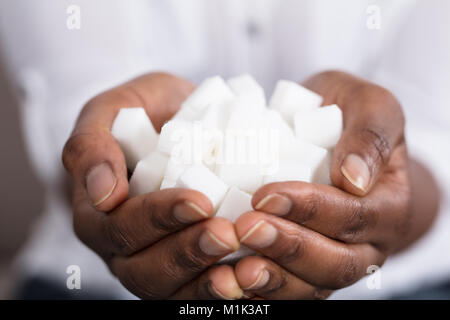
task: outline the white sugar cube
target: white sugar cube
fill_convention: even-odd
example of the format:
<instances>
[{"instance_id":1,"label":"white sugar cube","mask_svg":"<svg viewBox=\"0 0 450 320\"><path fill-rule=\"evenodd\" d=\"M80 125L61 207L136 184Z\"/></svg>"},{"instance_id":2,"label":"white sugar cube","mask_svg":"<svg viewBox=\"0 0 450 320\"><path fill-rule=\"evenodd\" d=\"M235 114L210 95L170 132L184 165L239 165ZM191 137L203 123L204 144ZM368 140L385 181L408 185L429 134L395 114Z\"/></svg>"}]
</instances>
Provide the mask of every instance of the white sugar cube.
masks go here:
<instances>
[{"instance_id":1,"label":"white sugar cube","mask_svg":"<svg viewBox=\"0 0 450 320\"><path fill-rule=\"evenodd\" d=\"M142 159L154 149L158 140L158 135L153 126L144 109L142 108L122 108L117 115L111 128L111 132L119 144L125 156L128 168L132 170L134 169L138 161Z\"/></svg>"},{"instance_id":2,"label":"white sugar cube","mask_svg":"<svg viewBox=\"0 0 450 320\"><path fill-rule=\"evenodd\" d=\"M243 191L242 191L235 187L230 187L221 205L217 212L216 216L221 217L227 218L233 222L242 214L249 211L253 211L251 203L251 195Z\"/></svg>"},{"instance_id":3,"label":"white sugar cube","mask_svg":"<svg viewBox=\"0 0 450 320\"><path fill-rule=\"evenodd\" d=\"M216 167L216 173L219 178L226 183L231 186L233 186L252 194L263 184L263 172L258 164L218 164Z\"/></svg>"},{"instance_id":4,"label":"white sugar cube","mask_svg":"<svg viewBox=\"0 0 450 320\"><path fill-rule=\"evenodd\" d=\"M186 169L190 167L192 164L188 164L183 161L183 158L179 157L176 155L171 155L168 161L165 171L164 175L164 179L170 181L177 181L179 177L183 174Z\"/></svg>"},{"instance_id":5,"label":"white sugar cube","mask_svg":"<svg viewBox=\"0 0 450 320\"><path fill-rule=\"evenodd\" d=\"M205 112L201 119L202 124L204 128L208 130L215 129L222 131L224 130L228 121L230 114L230 104L216 104L208 107Z\"/></svg>"},{"instance_id":6,"label":"white sugar cube","mask_svg":"<svg viewBox=\"0 0 450 320\"><path fill-rule=\"evenodd\" d=\"M173 147L182 142L182 141L186 136L191 134L192 130L192 123L185 120L179 119L173 119L164 124L161 130L160 136L158 142L158 150L170 156Z\"/></svg>"},{"instance_id":7,"label":"white sugar cube","mask_svg":"<svg viewBox=\"0 0 450 320\"><path fill-rule=\"evenodd\" d=\"M243 75L239 76L229 79L227 83L233 92L236 96L241 97L245 96L251 99L255 100L255 102L261 104L265 106L266 105L265 98L264 90L257 82L253 77L248 74Z\"/></svg>"},{"instance_id":8,"label":"white sugar cube","mask_svg":"<svg viewBox=\"0 0 450 320\"><path fill-rule=\"evenodd\" d=\"M192 94L186 99L182 105L182 109L185 108L192 108L195 110L201 110L212 104L220 104L229 102L233 100L235 96L231 90L222 78L218 76L208 78L202 82Z\"/></svg>"},{"instance_id":9,"label":"white sugar cube","mask_svg":"<svg viewBox=\"0 0 450 320\"><path fill-rule=\"evenodd\" d=\"M312 169L308 166L292 161L284 161L280 163L278 170L274 174L265 176L264 179L264 184L267 184L276 182L293 181L312 182L313 176Z\"/></svg>"},{"instance_id":10,"label":"white sugar cube","mask_svg":"<svg viewBox=\"0 0 450 320\"><path fill-rule=\"evenodd\" d=\"M164 178L161 184L160 189L161 190L172 188L175 188L176 184L176 181L171 180L167 179Z\"/></svg>"},{"instance_id":11,"label":"white sugar cube","mask_svg":"<svg viewBox=\"0 0 450 320\"><path fill-rule=\"evenodd\" d=\"M322 103L323 99L321 96L310 90L301 86L294 82L283 80L279 80L273 94L270 100L269 107L270 108L278 111L291 126L293 125L293 118L296 113L305 111L320 107Z\"/></svg>"},{"instance_id":12,"label":"white sugar cube","mask_svg":"<svg viewBox=\"0 0 450 320\"><path fill-rule=\"evenodd\" d=\"M290 161L294 161L302 165L306 166L310 168L312 173L312 182L318 182L318 180L322 180L326 175L326 172L329 172L329 152L327 149L317 146L305 141L297 140L295 144L292 147L292 151L288 158L283 160Z\"/></svg>"},{"instance_id":13,"label":"white sugar cube","mask_svg":"<svg viewBox=\"0 0 450 320\"><path fill-rule=\"evenodd\" d=\"M130 180L130 187L129 192L130 196L135 196L159 190L164 174L168 160L167 155L160 153L162 152L155 151L150 153L147 157L138 162L132 176Z\"/></svg>"},{"instance_id":14,"label":"white sugar cube","mask_svg":"<svg viewBox=\"0 0 450 320\"><path fill-rule=\"evenodd\" d=\"M247 193L242 191L235 187L231 187L228 191L219 209L215 215L219 217L223 217L235 222L239 216L245 213L253 210L251 203L251 196ZM249 255L254 254L254 251L242 245L239 250L225 257L220 260L221 262L225 262L244 257Z\"/></svg>"},{"instance_id":15,"label":"white sugar cube","mask_svg":"<svg viewBox=\"0 0 450 320\"><path fill-rule=\"evenodd\" d=\"M239 129L257 129L261 126L261 122L263 118L263 110L266 110L264 106L256 103L253 100L246 97L239 97L233 101L230 105L230 113L226 127L226 130Z\"/></svg>"},{"instance_id":16,"label":"white sugar cube","mask_svg":"<svg viewBox=\"0 0 450 320\"><path fill-rule=\"evenodd\" d=\"M224 198L226 193L229 187L204 165L195 165L188 168L179 178L176 183L176 187L196 190L203 193L209 198L213 205L216 210Z\"/></svg>"},{"instance_id":17,"label":"white sugar cube","mask_svg":"<svg viewBox=\"0 0 450 320\"><path fill-rule=\"evenodd\" d=\"M303 140L308 141L316 145L326 148L333 148L337 143L342 133L343 125L342 110L336 105L329 106L316 109L304 113L302 112L295 114L295 128L297 137Z\"/></svg>"},{"instance_id":18,"label":"white sugar cube","mask_svg":"<svg viewBox=\"0 0 450 320\"><path fill-rule=\"evenodd\" d=\"M331 164L332 156L331 152L327 152L327 154L326 158L317 168L314 173L312 180L313 183L332 185L332 183L330 173Z\"/></svg>"}]
</instances>

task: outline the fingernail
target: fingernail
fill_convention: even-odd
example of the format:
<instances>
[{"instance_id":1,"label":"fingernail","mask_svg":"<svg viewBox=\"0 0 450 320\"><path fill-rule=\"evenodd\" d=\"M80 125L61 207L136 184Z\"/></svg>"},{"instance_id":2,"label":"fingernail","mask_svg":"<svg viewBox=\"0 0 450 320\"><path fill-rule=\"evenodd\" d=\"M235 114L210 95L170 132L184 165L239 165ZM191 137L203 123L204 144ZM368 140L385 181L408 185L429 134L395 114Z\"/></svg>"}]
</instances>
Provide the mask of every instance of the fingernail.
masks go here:
<instances>
[{"instance_id":1,"label":"fingernail","mask_svg":"<svg viewBox=\"0 0 450 320\"><path fill-rule=\"evenodd\" d=\"M224 300L236 300L241 298L243 294L242 290L238 289L239 292L235 292L233 296L231 297L225 295L220 292L214 285L215 284L210 283L209 286L209 288L212 294L217 297Z\"/></svg>"},{"instance_id":2,"label":"fingernail","mask_svg":"<svg viewBox=\"0 0 450 320\"><path fill-rule=\"evenodd\" d=\"M200 248L204 253L208 255L215 256L222 255L234 251L232 247L222 241L210 231L208 230L207 230L200 236L199 243Z\"/></svg>"},{"instance_id":3,"label":"fingernail","mask_svg":"<svg viewBox=\"0 0 450 320\"><path fill-rule=\"evenodd\" d=\"M264 248L269 246L275 241L278 232L276 228L270 224L264 221L260 221L254 225L242 238L241 236L240 242L245 244L253 248Z\"/></svg>"},{"instance_id":4,"label":"fingernail","mask_svg":"<svg viewBox=\"0 0 450 320\"><path fill-rule=\"evenodd\" d=\"M98 206L110 197L117 183L116 178L110 166L107 163L103 163L90 170L86 178L86 182L87 192L90 198L93 205Z\"/></svg>"},{"instance_id":5,"label":"fingernail","mask_svg":"<svg viewBox=\"0 0 450 320\"><path fill-rule=\"evenodd\" d=\"M177 220L178 219L180 222L185 223L194 222L202 220L209 217L209 215L202 209L194 203L193 203L189 201L185 201L176 205L174 208L173 213Z\"/></svg>"},{"instance_id":6,"label":"fingernail","mask_svg":"<svg viewBox=\"0 0 450 320\"><path fill-rule=\"evenodd\" d=\"M246 290L254 290L259 289L265 286L268 282L270 278L270 276L269 272L265 269L263 269L258 275L258 276L254 283L253 283L249 286L243 289Z\"/></svg>"},{"instance_id":7,"label":"fingernail","mask_svg":"<svg viewBox=\"0 0 450 320\"><path fill-rule=\"evenodd\" d=\"M292 203L290 199L284 196L277 194L270 194L262 199L255 207L256 210L259 210L276 215L281 216L285 215L289 213L292 207Z\"/></svg>"},{"instance_id":8,"label":"fingernail","mask_svg":"<svg viewBox=\"0 0 450 320\"><path fill-rule=\"evenodd\" d=\"M366 162L362 158L357 155L353 154L349 154L344 161L341 170L342 173L348 180L351 183L356 187L364 192L367 190L370 180L370 173L369 168Z\"/></svg>"}]
</instances>

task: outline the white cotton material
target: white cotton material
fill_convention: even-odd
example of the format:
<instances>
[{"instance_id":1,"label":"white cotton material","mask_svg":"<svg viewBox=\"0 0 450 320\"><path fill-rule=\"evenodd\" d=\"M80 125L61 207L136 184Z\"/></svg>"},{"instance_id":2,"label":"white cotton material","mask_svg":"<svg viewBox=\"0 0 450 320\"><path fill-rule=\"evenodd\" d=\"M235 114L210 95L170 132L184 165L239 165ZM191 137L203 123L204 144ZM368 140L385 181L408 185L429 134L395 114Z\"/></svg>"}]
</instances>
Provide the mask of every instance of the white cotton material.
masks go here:
<instances>
[{"instance_id":1,"label":"white cotton material","mask_svg":"<svg viewBox=\"0 0 450 320\"><path fill-rule=\"evenodd\" d=\"M164 178L161 184L160 189L161 190L172 188L175 188L176 184L176 181L172 180L171 180Z\"/></svg>"},{"instance_id":2,"label":"white cotton material","mask_svg":"<svg viewBox=\"0 0 450 320\"><path fill-rule=\"evenodd\" d=\"M146 157L140 161L137 164L130 181L129 195L133 197L143 194L159 190L164 174L168 160L168 156L158 151L153 151Z\"/></svg>"},{"instance_id":3,"label":"white cotton material","mask_svg":"<svg viewBox=\"0 0 450 320\"><path fill-rule=\"evenodd\" d=\"M228 219L234 223L240 215L246 212L253 211L251 203L251 195L235 187L230 187L225 197L216 214L217 217L222 217Z\"/></svg>"},{"instance_id":4,"label":"white cotton material","mask_svg":"<svg viewBox=\"0 0 450 320\"><path fill-rule=\"evenodd\" d=\"M216 210L223 200L228 189L228 186L210 170L206 166L202 165L195 165L188 168L179 178L176 183L176 187L196 190L204 194L209 198L213 205Z\"/></svg>"},{"instance_id":5,"label":"white cotton material","mask_svg":"<svg viewBox=\"0 0 450 320\"><path fill-rule=\"evenodd\" d=\"M278 170L274 174L265 176L263 181L265 185L266 184L277 182L294 181L308 182L312 182L313 176L312 168L308 166L297 163L299 162L289 161L284 161L280 163Z\"/></svg>"},{"instance_id":6,"label":"white cotton material","mask_svg":"<svg viewBox=\"0 0 450 320\"><path fill-rule=\"evenodd\" d=\"M248 74L244 74L230 79L227 82L228 85L237 97L248 97L253 100L257 103L265 106L266 104L265 94L263 89L253 77Z\"/></svg>"},{"instance_id":7,"label":"white cotton material","mask_svg":"<svg viewBox=\"0 0 450 320\"><path fill-rule=\"evenodd\" d=\"M328 149L335 147L341 136L343 128L343 118L341 109L336 105L332 105L304 112L300 112L295 115L295 128L297 137L303 140L308 141L314 144Z\"/></svg>"},{"instance_id":8,"label":"white cotton material","mask_svg":"<svg viewBox=\"0 0 450 320\"><path fill-rule=\"evenodd\" d=\"M279 112L288 123L292 127L294 123L293 119L295 114L301 112L305 112L312 109L319 108L322 103L323 99L320 95L291 81L282 80L278 81L273 94L270 100L269 107L270 108Z\"/></svg>"},{"instance_id":9,"label":"white cotton material","mask_svg":"<svg viewBox=\"0 0 450 320\"><path fill-rule=\"evenodd\" d=\"M123 108L118 112L111 129L111 133L115 138L119 144L121 149L125 155L127 166L130 170L133 170L138 162L155 149L155 147L158 141L158 135L144 109L142 108Z\"/></svg>"}]
</instances>

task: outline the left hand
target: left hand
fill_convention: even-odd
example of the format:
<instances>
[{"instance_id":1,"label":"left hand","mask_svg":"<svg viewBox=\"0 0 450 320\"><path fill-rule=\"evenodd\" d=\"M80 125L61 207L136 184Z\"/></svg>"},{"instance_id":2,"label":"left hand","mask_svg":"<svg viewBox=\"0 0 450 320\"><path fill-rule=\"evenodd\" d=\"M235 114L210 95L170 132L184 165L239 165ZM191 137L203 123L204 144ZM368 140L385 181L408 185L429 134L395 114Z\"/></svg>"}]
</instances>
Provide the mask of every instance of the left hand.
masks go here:
<instances>
[{"instance_id":1,"label":"left hand","mask_svg":"<svg viewBox=\"0 0 450 320\"><path fill-rule=\"evenodd\" d=\"M303 299L326 298L331 294L332 290L349 286L366 275L368 266L374 265L381 266L388 255L402 248L410 237L410 183L408 171L409 161L404 136L404 118L400 104L386 89L344 73L332 71L319 74L308 80L304 85L324 96L324 105L336 103L341 107L344 117L344 132L333 154L331 173L333 186L294 182L273 183L262 187L253 195L252 204L256 211L242 215L236 223L237 234L243 244L259 252L265 257L255 256L244 258L235 266L236 278L248 296L256 296L269 299Z\"/></svg>"}]
</instances>

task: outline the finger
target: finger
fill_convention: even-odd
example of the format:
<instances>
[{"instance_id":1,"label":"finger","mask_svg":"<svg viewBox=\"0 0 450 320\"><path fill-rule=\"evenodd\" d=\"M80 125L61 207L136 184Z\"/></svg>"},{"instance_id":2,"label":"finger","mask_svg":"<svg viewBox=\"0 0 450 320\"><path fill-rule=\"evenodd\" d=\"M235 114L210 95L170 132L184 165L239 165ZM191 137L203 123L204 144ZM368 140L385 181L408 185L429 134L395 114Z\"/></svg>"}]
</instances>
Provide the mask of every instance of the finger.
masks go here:
<instances>
[{"instance_id":1,"label":"finger","mask_svg":"<svg viewBox=\"0 0 450 320\"><path fill-rule=\"evenodd\" d=\"M255 250L271 259L290 272L311 284L322 288L335 289L345 287L355 282L364 276L368 266L373 265L380 265L384 260L384 255L369 244L355 244L347 245L341 242L333 240L311 230L281 218L259 212L251 212L240 216L236 222L236 230L241 243Z\"/></svg>"},{"instance_id":2,"label":"finger","mask_svg":"<svg viewBox=\"0 0 450 320\"><path fill-rule=\"evenodd\" d=\"M225 256L235 251L240 247L232 222L222 218L213 218L194 225L175 234L168 236L152 246L130 257L124 257L116 256L112 258L109 264L112 272L117 276L125 287L142 298L152 299L169 297L184 285L200 275L205 270Z\"/></svg>"},{"instance_id":3,"label":"finger","mask_svg":"<svg viewBox=\"0 0 450 320\"><path fill-rule=\"evenodd\" d=\"M164 119L168 120L175 111L176 105L180 105L184 94L188 95L191 85L185 81L175 81L173 76L157 74L151 74L137 79L102 94L91 100L82 110L72 134L64 148L62 157L64 165L74 179L75 185L80 186L85 189L91 200L93 206L102 211L109 211L125 200L128 194L128 188L127 171L124 156L118 144L109 131L118 112L121 108L138 107L144 107L157 130L162 126ZM179 88L173 88L177 83L180 88L179 92L174 92ZM169 83L170 90L165 89Z\"/></svg>"},{"instance_id":4,"label":"finger","mask_svg":"<svg viewBox=\"0 0 450 320\"><path fill-rule=\"evenodd\" d=\"M139 251L153 244L168 235L184 228L196 222L209 218L213 215L213 207L209 199L201 193L193 190L183 189L168 189L142 195L130 199L108 214L102 214L94 209L89 209L89 205L86 200L75 204L74 223L74 229L79 238L98 253L119 255L126 256Z\"/></svg>"},{"instance_id":5,"label":"finger","mask_svg":"<svg viewBox=\"0 0 450 320\"><path fill-rule=\"evenodd\" d=\"M242 287L246 294L250 293L266 299L275 300L289 300L312 299L325 299L331 294L331 290L322 289L311 285L287 271L275 263L264 257L251 256L243 259L238 262L235 268L235 272L238 283Z\"/></svg>"},{"instance_id":6,"label":"finger","mask_svg":"<svg viewBox=\"0 0 450 320\"><path fill-rule=\"evenodd\" d=\"M405 206L408 193L403 190L396 185L389 186L384 182L376 187L367 197L358 197L331 186L298 182L280 182L266 185L257 190L252 199L252 206L257 210L279 216L320 233L330 238L349 243L361 243L368 242L381 247L399 234L398 225L404 225L407 219L407 210ZM392 197L393 192L396 196Z\"/></svg>"},{"instance_id":7,"label":"finger","mask_svg":"<svg viewBox=\"0 0 450 320\"><path fill-rule=\"evenodd\" d=\"M403 135L405 122L401 106L393 95L385 89L369 82L344 72L334 71L326 71L315 76L302 83L308 88L324 96L324 105L338 104L343 111L344 128L341 138L334 151L331 167L331 179L334 185L347 191L360 196L367 194L376 182L380 174L386 166L395 147L402 144L404 139Z\"/></svg>"},{"instance_id":8,"label":"finger","mask_svg":"<svg viewBox=\"0 0 450 320\"><path fill-rule=\"evenodd\" d=\"M179 300L189 300L193 299L198 300L234 300L239 299L243 296L243 292L236 279L233 268L227 265L221 265L219 266L215 266L200 275L200 276L178 290L170 299Z\"/></svg>"},{"instance_id":9,"label":"finger","mask_svg":"<svg viewBox=\"0 0 450 320\"><path fill-rule=\"evenodd\" d=\"M404 119L399 102L386 90L373 84L364 83L351 90L359 90L359 94L351 94L342 99L341 105L344 111L344 129L341 137L334 150L331 167L331 177L333 184L347 191L357 195L365 195L370 191L389 162L393 150L403 142Z\"/></svg>"}]
</instances>

